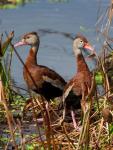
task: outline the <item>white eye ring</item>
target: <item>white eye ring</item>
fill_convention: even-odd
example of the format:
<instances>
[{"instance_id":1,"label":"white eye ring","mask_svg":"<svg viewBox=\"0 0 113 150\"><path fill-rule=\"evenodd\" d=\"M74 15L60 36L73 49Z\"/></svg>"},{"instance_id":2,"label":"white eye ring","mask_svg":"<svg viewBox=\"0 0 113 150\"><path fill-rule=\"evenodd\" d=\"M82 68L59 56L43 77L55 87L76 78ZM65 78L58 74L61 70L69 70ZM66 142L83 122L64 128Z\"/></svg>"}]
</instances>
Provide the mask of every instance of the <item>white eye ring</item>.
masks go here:
<instances>
[{"instance_id":1,"label":"white eye ring","mask_svg":"<svg viewBox=\"0 0 113 150\"><path fill-rule=\"evenodd\" d=\"M80 42L83 43L82 39Z\"/></svg>"}]
</instances>

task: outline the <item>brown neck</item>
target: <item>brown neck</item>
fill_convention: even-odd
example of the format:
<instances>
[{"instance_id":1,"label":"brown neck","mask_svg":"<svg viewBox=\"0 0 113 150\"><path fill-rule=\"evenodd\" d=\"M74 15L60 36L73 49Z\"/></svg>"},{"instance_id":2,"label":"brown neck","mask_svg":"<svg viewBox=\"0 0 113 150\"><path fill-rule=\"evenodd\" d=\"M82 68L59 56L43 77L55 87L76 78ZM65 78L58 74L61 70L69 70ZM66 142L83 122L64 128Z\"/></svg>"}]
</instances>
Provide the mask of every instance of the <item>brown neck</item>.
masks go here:
<instances>
[{"instance_id":1,"label":"brown neck","mask_svg":"<svg viewBox=\"0 0 113 150\"><path fill-rule=\"evenodd\" d=\"M82 54L78 54L77 57L77 72L80 72L84 70L88 70L89 72L89 69Z\"/></svg>"},{"instance_id":2,"label":"brown neck","mask_svg":"<svg viewBox=\"0 0 113 150\"><path fill-rule=\"evenodd\" d=\"M32 46L30 50L27 58L25 64L30 66L31 65L37 65L37 57L38 47L40 46L33 46L33 48Z\"/></svg>"}]
</instances>

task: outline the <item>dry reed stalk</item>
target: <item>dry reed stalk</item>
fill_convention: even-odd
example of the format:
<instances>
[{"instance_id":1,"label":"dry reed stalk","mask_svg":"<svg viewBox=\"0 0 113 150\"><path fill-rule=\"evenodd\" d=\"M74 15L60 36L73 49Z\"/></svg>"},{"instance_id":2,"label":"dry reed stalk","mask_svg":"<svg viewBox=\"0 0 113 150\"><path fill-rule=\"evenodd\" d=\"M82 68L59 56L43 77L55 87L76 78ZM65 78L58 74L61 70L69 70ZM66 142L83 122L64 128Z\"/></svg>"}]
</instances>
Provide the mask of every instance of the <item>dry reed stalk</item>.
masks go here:
<instances>
[{"instance_id":1,"label":"dry reed stalk","mask_svg":"<svg viewBox=\"0 0 113 150\"><path fill-rule=\"evenodd\" d=\"M33 110L32 113L33 111L33 117L35 121L36 125L36 129L37 129L41 142L41 143L45 150L46 150L46 148L43 140L42 137L39 125L37 121L36 110L34 107L34 105L33 101L31 101ZM33 96L33 100L35 101L36 104L38 102L36 100ZM32 97L32 95L30 94L31 99ZM40 105L39 104L39 106L40 106Z\"/></svg>"},{"instance_id":2,"label":"dry reed stalk","mask_svg":"<svg viewBox=\"0 0 113 150\"><path fill-rule=\"evenodd\" d=\"M2 102L3 94L3 87L1 77L0 78L0 102Z\"/></svg>"},{"instance_id":3,"label":"dry reed stalk","mask_svg":"<svg viewBox=\"0 0 113 150\"><path fill-rule=\"evenodd\" d=\"M85 98L86 104L86 109L83 115L84 115L83 118L82 128L80 134L78 143L77 150L82 149L88 150L89 146L90 138L90 132L89 134L90 128L90 116L92 105L92 96L94 95L95 85L95 74L93 73L91 88L89 89L88 90L88 94Z\"/></svg>"},{"instance_id":4,"label":"dry reed stalk","mask_svg":"<svg viewBox=\"0 0 113 150\"><path fill-rule=\"evenodd\" d=\"M21 142L20 140L21 150L25 150L25 140L24 136L22 132L22 127L21 123L19 119L17 119L17 125L20 135L21 140L20 138Z\"/></svg>"},{"instance_id":5,"label":"dry reed stalk","mask_svg":"<svg viewBox=\"0 0 113 150\"><path fill-rule=\"evenodd\" d=\"M12 113L10 111L7 105L7 103L6 99L3 85L1 80L1 76L0 78L0 101L3 105L6 113L6 116L9 128L12 140L14 148L16 149L14 150L18 150L18 149L15 138L14 131L14 124L15 124Z\"/></svg>"},{"instance_id":6,"label":"dry reed stalk","mask_svg":"<svg viewBox=\"0 0 113 150\"><path fill-rule=\"evenodd\" d=\"M108 14L109 26L111 25L113 14L113 0L111 0L111 2Z\"/></svg>"},{"instance_id":7,"label":"dry reed stalk","mask_svg":"<svg viewBox=\"0 0 113 150\"><path fill-rule=\"evenodd\" d=\"M73 142L70 138L66 130L65 126L64 124L62 128L63 132L63 133L66 137L70 146L75 149L76 149L76 148Z\"/></svg>"},{"instance_id":8,"label":"dry reed stalk","mask_svg":"<svg viewBox=\"0 0 113 150\"><path fill-rule=\"evenodd\" d=\"M104 62L101 62L102 70L104 74L105 80L104 79L105 83L105 89L107 99L109 94L110 96L110 87L109 83L108 76L107 74L104 66L105 66L105 57L106 59L105 48L104 50ZM109 92L108 93L108 91L109 91Z\"/></svg>"},{"instance_id":9,"label":"dry reed stalk","mask_svg":"<svg viewBox=\"0 0 113 150\"><path fill-rule=\"evenodd\" d=\"M8 146L12 138L11 136L10 136L6 145L4 148L4 150L8 150ZM17 128L16 126L13 132L14 134L15 132L17 129Z\"/></svg>"},{"instance_id":10,"label":"dry reed stalk","mask_svg":"<svg viewBox=\"0 0 113 150\"><path fill-rule=\"evenodd\" d=\"M44 119L44 123L46 136L49 150L50 149L52 145L53 148L53 150L57 150L55 142L55 139L53 133L52 129L53 131L50 118L49 111L47 111L45 104L45 98L41 96L40 99L40 101L36 101L36 103L40 106L42 115ZM51 145L52 142L54 144ZM41 100L41 104L40 102Z\"/></svg>"},{"instance_id":11,"label":"dry reed stalk","mask_svg":"<svg viewBox=\"0 0 113 150\"><path fill-rule=\"evenodd\" d=\"M103 126L104 121L102 117L100 124L99 131L99 133L97 139L97 143L99 143L100 138L103 127Z\"/></svg>"},{"instance_id":12,"label":"dry reed stalk","mask_svg":"<svg viewBox=\"0 0 113 150\"><path fill-rule=\"evenodd\" d=\"M52 132L50 124L52 124L50 122L50 118L49 113L46 108L45 104L45 100L44 97L41 96L42 106L42 108L45 110L41 113L43 113L45 122L45 129L46 139L47 141L48 149L51 149L51 136Z\"/></svg>"}]
</instances>

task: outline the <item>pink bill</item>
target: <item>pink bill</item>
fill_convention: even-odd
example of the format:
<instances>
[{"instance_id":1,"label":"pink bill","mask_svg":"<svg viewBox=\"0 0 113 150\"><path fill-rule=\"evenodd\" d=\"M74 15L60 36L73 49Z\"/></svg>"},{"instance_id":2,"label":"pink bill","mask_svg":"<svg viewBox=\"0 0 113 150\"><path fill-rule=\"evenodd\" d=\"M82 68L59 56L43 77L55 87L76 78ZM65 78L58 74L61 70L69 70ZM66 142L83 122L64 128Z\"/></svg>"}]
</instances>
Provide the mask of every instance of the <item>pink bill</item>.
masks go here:
<instances>
[{"instance_id":1,"label":"pink bill","mask_svg":"<svg viewBox=\"0 0 113 150\"><path fill-rule=\"evenodd\" d=\"M19 42L15 44L14 45L15 48L23 45L26 45L26 43L22 41Z\"/></svg>"}]
</instances>

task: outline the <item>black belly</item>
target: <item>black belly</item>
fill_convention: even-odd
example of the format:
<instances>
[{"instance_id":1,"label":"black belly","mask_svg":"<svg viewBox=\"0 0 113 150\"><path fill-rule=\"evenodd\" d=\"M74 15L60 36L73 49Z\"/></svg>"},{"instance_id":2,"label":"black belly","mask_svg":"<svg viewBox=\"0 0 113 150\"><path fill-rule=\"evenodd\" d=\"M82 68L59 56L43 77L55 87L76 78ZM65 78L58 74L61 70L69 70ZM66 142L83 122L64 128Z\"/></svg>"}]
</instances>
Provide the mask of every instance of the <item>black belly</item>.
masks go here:
<instances>
[{"instance_id":1,"label":"black belly","mask_svg":"<svg viewBox=\"0 0 113 150\"><path fill-rule=\"evenodd\" d=\"M81 102L82 96L80 95L81 96L76 96L73 91L70 91L69 95L67 96L65 100L66 108L69 109L73 110L81 108Z\"/></svg>"},{"instance_id":2,"label":"black belly","mask_svg":"<svg viewBox=\"0 0 113 150\"><path fill-rule=\"evenodd\" d=\"M43 96L43 98L44 96L46 100L49 101L52 99L54 99L54 98L62 96L63 92L63 90L61 90L61 89L57 87L52 85L51 83L45 82L44 82L42 86L37 89L34 89L34 91Z\"/></svg>"}]
</instances>

